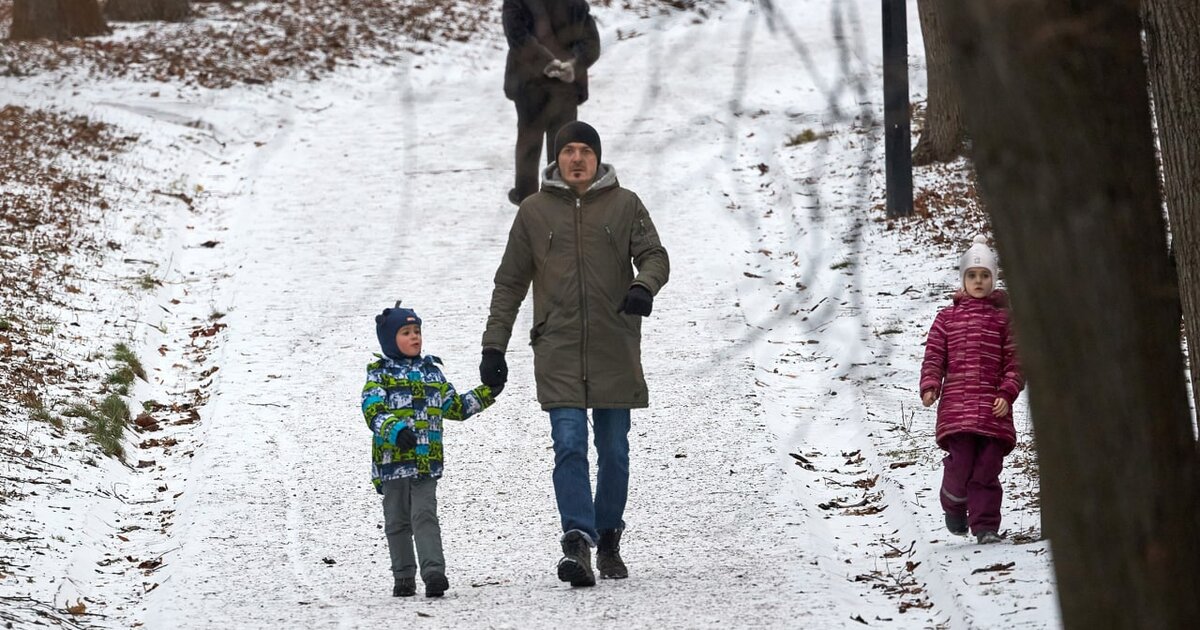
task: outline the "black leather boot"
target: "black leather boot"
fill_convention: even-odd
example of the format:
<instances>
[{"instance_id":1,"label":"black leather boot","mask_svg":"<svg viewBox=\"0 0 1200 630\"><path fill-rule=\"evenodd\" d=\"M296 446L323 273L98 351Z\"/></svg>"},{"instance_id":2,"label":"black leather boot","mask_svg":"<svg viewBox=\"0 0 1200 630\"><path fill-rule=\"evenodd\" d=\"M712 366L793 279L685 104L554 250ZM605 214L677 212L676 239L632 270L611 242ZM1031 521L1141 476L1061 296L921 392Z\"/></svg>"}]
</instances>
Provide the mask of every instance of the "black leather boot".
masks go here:
<instances>
[{"instance_id":1,"label":"black leather boot","mask_svg":"<svg viewBox=\"0 0 1200 630\"><path fill-rule=\"evenodd\" d=\"M425 588L425 597L442 597L445 592L449 587L448 581L445 575L441 573L434 573L424 578Z\"/></svg>"},{"instance_id":2,"label":"black leather boot","mask_svg":"<svg viewBox=\"0 0 1200 630\"><path fill-rule=\"evenodd\" d=\"M561 581L568 582L573 586L595 586L595 579L591 564L591 553L589 539L584 533L578 530L572 530L562 535L561 544L563 555L557 566L558 577Z\"/></svg>"},{"instance_id":3,"label":"black leather boot","mask_svg":"<svg viewBox=\"0 0 1200 630\"><path fill-rule=\"evenodd\" d=\"M597 553L597 568L602 579L622 579L628 577L628 571L620 555L620 540L623 530L619 529L598 531L599 537Z\"/></svg>"}]
</instances>

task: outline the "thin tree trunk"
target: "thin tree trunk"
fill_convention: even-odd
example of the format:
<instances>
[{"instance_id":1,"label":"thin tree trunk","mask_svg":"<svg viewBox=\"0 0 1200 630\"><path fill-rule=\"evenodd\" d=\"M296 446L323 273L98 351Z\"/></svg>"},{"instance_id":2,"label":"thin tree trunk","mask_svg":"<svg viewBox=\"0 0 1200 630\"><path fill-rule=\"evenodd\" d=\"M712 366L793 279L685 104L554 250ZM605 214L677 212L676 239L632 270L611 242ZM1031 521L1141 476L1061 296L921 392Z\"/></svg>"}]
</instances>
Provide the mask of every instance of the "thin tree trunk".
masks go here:
<instances>
[{"instance_id":1,"label":"thin tree trunk","mask_svg":"<svg viewBox=\"0 0 1200 630\"><path fill-rule=\"evenodd\" d=\"M97 0L15 0L13 7L13 18L9 39L17 41L39 39L63 40L78 37L84 37L107 34L109 30L102 15Z\"/></svg>"},{"instance_id":2,"label":"thin tree trunk","mask_svg":"<svg viewBox=\"0 0 1200 630\"><path fill-rule=\"evenodd\" d=\"M936 7L935 0L917 0L923 41L926 54L927 97L924 127L913 153L913 165L918 166L953 160L961 154L965 138L959 97L950 66L950 53Z\"/></svg>"},{"instance_id":3,"label":"thin tree trunk","mask_svg":"<svg viewBox=\"0 0 1200 630\"><path fill-rule=\"evenodd\" d=\"M187 18L191 14L189 0L108 0L104 10L107 18L113 21L179 21Z\"/></svg>"},{"instance_id":4,"label":"thin tree trunk","mask_svg":"<svg viewBox=\"0 0 1200 630\"><path fill-rule=\"evenodd\" d=\"M1169 0L1143 0L1143 7L1149 71L1152 84L1162 161L1164 188L1179 281L1183 314L1188 341L1189 361L1196 409L1200 411L1200 3Z\"/></svg>"},{"instance_id":5,"label":"thin tree trunk","mask_svg":"<svg viewBox=\"0 0 1200 630\"><path fill-rule=\"evenodd\" d=\"M1051 540L1064 625L1068 628L1190 628L1200 616L1200 471L1187 403L1179 329L1178 290L1169 267L1157 178L1137 5L1133 0L1010 0L1002 3L939 0L984 199L989 207L1013 299L1019 351L1029 379L1040 465L1044 531Z\"/></svg>"}]
</instances>

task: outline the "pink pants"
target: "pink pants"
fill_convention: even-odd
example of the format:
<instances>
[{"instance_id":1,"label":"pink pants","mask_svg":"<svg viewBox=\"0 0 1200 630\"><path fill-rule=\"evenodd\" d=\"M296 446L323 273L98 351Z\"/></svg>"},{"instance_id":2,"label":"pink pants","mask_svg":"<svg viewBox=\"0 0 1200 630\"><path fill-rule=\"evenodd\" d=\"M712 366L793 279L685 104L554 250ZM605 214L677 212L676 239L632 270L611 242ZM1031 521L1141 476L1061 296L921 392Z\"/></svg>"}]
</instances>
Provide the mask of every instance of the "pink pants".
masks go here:
<instances>
[{"instance_id":1,"label":"pink pants","mask_svg":"<svg viewBox=\"0 0 1200 630\"><path fill-rule=\"evenodd\" d=\"M942 507L947 514L967 515L971 533L977 535L985 531L998 532L1001 521L1000 512L1003 496L1003 491L999 480L1007 445L999 440L971 433L958 433L945 437L942 445L948 452L943 461L944 473L940 497Z\"/></svg>"}]
</instances>

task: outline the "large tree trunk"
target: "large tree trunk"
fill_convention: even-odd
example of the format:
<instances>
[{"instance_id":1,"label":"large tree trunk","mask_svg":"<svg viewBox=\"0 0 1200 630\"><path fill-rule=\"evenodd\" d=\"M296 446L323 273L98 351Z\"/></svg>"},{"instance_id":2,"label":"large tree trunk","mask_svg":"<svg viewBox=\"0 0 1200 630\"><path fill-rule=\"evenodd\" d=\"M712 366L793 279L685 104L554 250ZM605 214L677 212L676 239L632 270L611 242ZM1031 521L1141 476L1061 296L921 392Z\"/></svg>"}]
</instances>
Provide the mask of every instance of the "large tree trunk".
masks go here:
<instances>
[{"instance_id":1,"label":"large tree trunk","mask_svg":"<svg viewBox=\"0 0 1200 630\"><path fill-rule=\"evenodd\" d=\"M1169 0L1143 0L1143 9L1149 70L1153 91L1163 169L1165 194L1177 267L1188 347L1195 405L1200 411L1200 3Z\"/></svg>"},{"instance_id":2,"label":"large tree trunk","mask_svg":"<svg viewBox=\"0 0 1200 630\"><path fill-rule=\"evenodd\" d=\"M106 34L110 32L101 13L97 0L15 0L12 10L13 19L9 39L16 40L51 39L60 40Z\"/></svg>"},{"instance_id":3,"label":"large tree trunk","mask_svg":"<svg viewBox=\"0 0 1200 630\"><path fill-rule=\"evenodd\" d=\"M935 0L919 0L917 2L926 57L927 97L924 125L912 158L914 166L953 160L961 154L965 138L965 133L960 108L960 100L950 67L950 53L936 7Z\"/></svg>"},{"instance_id":4,"label":"large tree trunk","mask_svg":"<svg viewBox=\"0 0 1200 630\"><path fill-rule=\"evenodd\" d=\"M1200 615L1200 467L1187 403L1179 329L1178 290L1169 267L1151 131L1146 72L1141 49L1136 0L1008 0L1004 2L937 1L948 37L983 198L989 207L1012 293L1019 352L1029 378L1040 465L1044 531L1051 540L1064 625L1068 628L1191 628Z\"/></svg>"},{"instance_id":5,"label":"large tree trunk","mask_svg":"<svg viewBox=\"0 0 1200 630\"><path fill-rule=\"evenodd\" d=\"M107 18L113 21L179 21L187 18L190 14L189 0L108 0L104 10Z\"/></svg>"}]
</instances>

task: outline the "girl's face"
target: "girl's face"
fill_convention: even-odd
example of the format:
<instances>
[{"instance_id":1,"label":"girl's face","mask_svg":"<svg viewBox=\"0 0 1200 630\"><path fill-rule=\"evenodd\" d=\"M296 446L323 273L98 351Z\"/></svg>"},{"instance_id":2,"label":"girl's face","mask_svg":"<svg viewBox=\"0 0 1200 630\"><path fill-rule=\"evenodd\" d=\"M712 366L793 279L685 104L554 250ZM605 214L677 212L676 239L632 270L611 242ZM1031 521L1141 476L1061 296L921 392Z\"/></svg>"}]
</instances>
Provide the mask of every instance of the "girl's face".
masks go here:
<instances>
[{"instance_id":1,"label":"girl's face","mask_svg":"<svg viewBox=\"0 0 1200 630\"><path fill-rule=\"evenodd\" d=\"M994 284L994 280L991 273L988 269L980 267L975 267L967 270L963 281L965 291L973 298L983 298L988 296L992 292Z\"/></svg>"},{"instance_id":2,"label":"girl's face","mask_svg":"<svg viewBox=\"0 0 1200 630\"><path fill-rule=\"evenodd\" d=\"M411 357L416 357L420 355L422 347L422 335L421 328L416 324L408 324L403 326L397 331L395 339L396 345L399 350L403 355Z\"/></svg>"}]
</instances>

